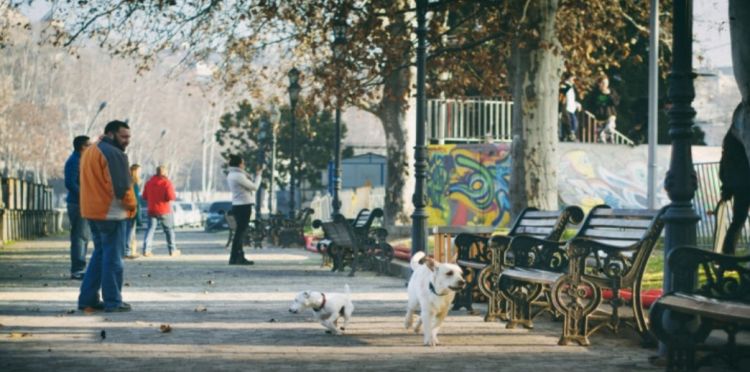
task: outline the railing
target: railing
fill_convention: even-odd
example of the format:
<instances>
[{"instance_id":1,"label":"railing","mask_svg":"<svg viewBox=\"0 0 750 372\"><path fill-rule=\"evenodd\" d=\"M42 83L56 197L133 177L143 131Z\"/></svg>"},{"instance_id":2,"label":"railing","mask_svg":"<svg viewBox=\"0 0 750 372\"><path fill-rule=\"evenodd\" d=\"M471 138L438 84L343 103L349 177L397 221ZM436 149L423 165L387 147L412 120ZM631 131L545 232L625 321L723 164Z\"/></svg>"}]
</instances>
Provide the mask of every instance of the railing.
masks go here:
<instances>
[{"instance_id":1,"label":"railing","mask_svg":"<svg viewBox=\"0 0 750 372\"><path fill-rule=\"evenodd\" d=\"M732 217L732 201L727 202L726 208L714 211L720 200L719 162L713 162L711 163L700 163L694 164L694 167L698 182L698 191L695 196L693 203L696 210L701 218L697 226L697 243L699 247L710 250L718 250L717 245L722 243L724 234ZM750 249L750 221L745 221L744 227L738 240L737 247L737 253ZM722 238L715 242L714 236L715 232Z\"/></svg>"},{"instance_id":2,"label":"railing","mask_svg":"<svg viewBox=\"0 0 750 372\"><path fill-rule=\"evenodd\" d=\"M478 99L428 99L426 112L427 130L427 136L430 142L438 144L451 143L459 143L512 141L512 114L513 102L506 100ZM597 122L591 113L585 111L578 114L580 126L577 137L580 142L593 143L601 143L600 133L603 123ZM634 145L633 141L616 130L612 130L612 143L622 145Z\"/></svg>"},{"instance_id":3,"label":"railing","mask_svg":"<svg viewBox=\"0 0 750 372\"><path fill-rule=\"evenodd\" d=\"M590 143L602 143L600 133L605 123L596 119L593 114L587 111L584 111L578 114L580 123L583 124L579 126L578 135L579 142ZM612 136L611 143L619 145L628 145L633 146L634 142L620 132L614 129L611 134Z\"/></svg>"},{"instance_id":4,"label":"railing","mask_svg":"<svg viewBox=\"0 0 750 372\"><path fill-rule=\"evenodd\" d=\"M53 208L53 192L51 187L47 185L34 183L13 178L0 178L0 185L0 240L0 244L10 241L36 238L61 231L62 214L57 212Z\"/></svg>"}]
</instances>

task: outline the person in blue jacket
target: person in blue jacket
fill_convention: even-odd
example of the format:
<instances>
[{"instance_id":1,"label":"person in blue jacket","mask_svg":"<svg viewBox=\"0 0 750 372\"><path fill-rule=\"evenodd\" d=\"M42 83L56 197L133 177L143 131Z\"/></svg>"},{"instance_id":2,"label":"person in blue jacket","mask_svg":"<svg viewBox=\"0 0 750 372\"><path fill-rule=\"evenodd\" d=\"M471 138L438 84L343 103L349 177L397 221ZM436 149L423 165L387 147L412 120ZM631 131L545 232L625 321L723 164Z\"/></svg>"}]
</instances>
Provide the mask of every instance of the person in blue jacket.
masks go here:
<instances>
[{"instance_id":1,"label":"person in blue jacket","mask_svg":"<svg viewBox=\"0 0 750 372\"><path fill-rule=\"evenodd\" d=\"M71 279L82 280L85 272L86 264L86 256L90 234L87 222L81 215L80 210L80 189L79 168L81 155L86 148L90 146L90 137L82 135L74 138L73 143L74 150L65 163L64 172L65 185L68 192L66 200L67 206L67 211L70 223L70 246L71 268Z\"/></svg>"}]
</instances>

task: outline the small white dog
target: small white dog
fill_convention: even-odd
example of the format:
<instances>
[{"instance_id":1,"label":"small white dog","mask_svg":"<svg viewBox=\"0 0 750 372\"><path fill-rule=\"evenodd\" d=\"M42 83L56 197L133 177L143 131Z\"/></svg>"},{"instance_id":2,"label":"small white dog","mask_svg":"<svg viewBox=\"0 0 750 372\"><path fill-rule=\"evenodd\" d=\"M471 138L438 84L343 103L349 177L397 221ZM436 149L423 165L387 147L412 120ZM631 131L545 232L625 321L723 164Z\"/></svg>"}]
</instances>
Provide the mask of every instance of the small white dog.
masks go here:
<instances>
[{"instance_id":1,"label":"small white dog","mask_svg":"<svg viewBox=\"0 0 750 372\"><path fill-rule=\"evenodd\" d=\"M305 308L311 308L315 315L322 325L328 329L326 332L338 335L342 334L347 328L353 312L354 308L351 298L349 286L345 284L345 293L333 293L325 294L320 292L310 291L299 292L295 298L288 311L295 314ZM337 324L340 317L344 317L344 323L340 330Z\"/></svg>"},{"instance_id":2,"label":"small white dog","mask_svg":"<svg viewBox=\"0 0 750 372\"><path fill-rule=\"evenodd\" d=\"M419 310L420 316L415 327L415 332L419 332L420 326L424 326L424 346L435 346L439 343L437 334L445 318L454 299L456 291L463 289L466 285L461 268L454 264L436 262L422 252L419 252L412 257L410 264L413 272L408 284L408 302L405 322L405 326L408 330L412 326L414 313Z\"/></svg>"}]
</instances>

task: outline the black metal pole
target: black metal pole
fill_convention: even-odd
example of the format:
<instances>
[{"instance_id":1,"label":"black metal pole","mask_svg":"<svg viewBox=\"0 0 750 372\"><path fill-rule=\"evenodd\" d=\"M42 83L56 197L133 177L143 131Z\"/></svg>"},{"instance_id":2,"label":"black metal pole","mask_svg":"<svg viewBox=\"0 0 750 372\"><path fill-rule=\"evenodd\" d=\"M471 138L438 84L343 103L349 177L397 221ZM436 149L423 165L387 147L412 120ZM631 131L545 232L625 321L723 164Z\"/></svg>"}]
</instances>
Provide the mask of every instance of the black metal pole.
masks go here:
<instances>
[{"instance_id":1,"label":"black metal pole","mask_svg":"<svg viewBox=\"0 0 750 372\"><path fill-rule=\"evenodd\" d=\"M696 175L693 166L691 150L692 129L696 113L691 104L695 95L693 82L695 75L692 70L692 0L675 0L673 4L673 54L672 69L669 76L669 84L668 97L673 105L668 114L670 128L669 133L672 140L671 162L665 180L665 189L671 201L670 207L665 214L665 256L663 289L665 293L674 290L674 285L692 285L692 283L673 283L671 269L666 258L674 249L680 246L696 244L696 224L699 218L693 207L692 201L697 185Z\"/></svg>"},{"instance_id":2,"label":"black metal pole","mask_svg":"<svg viewBox=\"0 0 750 372\"><path fill-rule=\"evenodd\" d=\"M341 203L340 199L341 181L341 109L338 98L335 115L335 138L334 171L333 182L334 182L332 206L333 210L333 214L340 214Z\"/></svg>"},{"instance_id":3,"label":"black metal pole","mask_svg":"<svg viewBox=\"0 0 750 372\"><path fill-rule=\"evenodd\" d=\"M412 215L412 255L420 251L426 251L427 219L424 184L426 177L427 161L426 157L427 153L425 143L425 80L426 58L426 22L427 0L417 0L416 4L417 20L417 27L416 31L418 40L416 51L417 77L416 116L415 172L415 191L412 200L414 207L414 211Z\"/></svg>"},{"instance_id":4,"label":"black metal pole","mask_svg":"<svg viewBox=\"0 0 750 372\"><path fill-rule=\"evenodd\" d=\"M292 148L290 170L291 174L290 187L289 212L289 218L292 219L294 218L295 206L295 198L296 174L297 170L296 163L296 155L297 151L296 146L296 119L295 114L296 102L292 101L291 104L291 120L292 142Z\"/></svg>"}]
</instances>

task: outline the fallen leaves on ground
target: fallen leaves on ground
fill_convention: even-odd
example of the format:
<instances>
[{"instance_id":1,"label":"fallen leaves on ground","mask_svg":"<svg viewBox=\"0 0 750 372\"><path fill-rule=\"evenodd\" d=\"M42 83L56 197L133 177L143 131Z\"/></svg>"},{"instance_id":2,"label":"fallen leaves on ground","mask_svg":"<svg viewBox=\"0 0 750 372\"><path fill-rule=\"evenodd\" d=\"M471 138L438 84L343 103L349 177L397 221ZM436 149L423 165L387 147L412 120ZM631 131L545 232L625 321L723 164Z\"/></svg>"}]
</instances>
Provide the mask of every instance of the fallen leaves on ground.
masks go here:
<instances>
[{"instance_id":1,"label":"fallen leaves on ground","mask_svg":"<svg viewBox=\"0 0 750 372\"><path fill-rule=\"evenodd\" d=\"M208 280L206 283L209 285L213 285L216 283L212 280Z\"/></svg>"},{"instance_id":2,"label":"fallen leaves on ground","mask_svg":"<svg viewBox=\"0 0 750 372\"><path fill-rule=\"evenodd\" d=\"M207 312L207 307L202 305L198 305L194 310L196 312Z\"/></svg>"},{"instance_id":3,"label":"fallen leaves on ground","mask_svg":"<svg viewBox=\"0 0 750 372\"><path fill-rule=\"evenodd\" d=\"M166 324L162 324L159 329L163 333L168 333L172 331L172 327L170 325Z\"/></svg>"},{"instance_id":4,"label":"fallen leaves on ground","mask_svg":"<svg viewBox=\"0 0 750 372\"><path fill-rule=\"evenodd\" d=\"M27 332L11 332L9 335L10 338L16 338L31 337L32 335L31 333Z\"/></svg>"}]
</instances>

